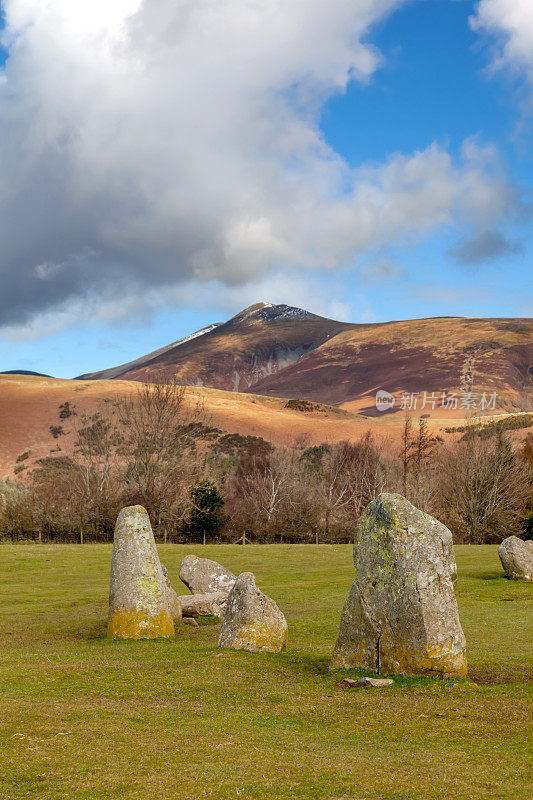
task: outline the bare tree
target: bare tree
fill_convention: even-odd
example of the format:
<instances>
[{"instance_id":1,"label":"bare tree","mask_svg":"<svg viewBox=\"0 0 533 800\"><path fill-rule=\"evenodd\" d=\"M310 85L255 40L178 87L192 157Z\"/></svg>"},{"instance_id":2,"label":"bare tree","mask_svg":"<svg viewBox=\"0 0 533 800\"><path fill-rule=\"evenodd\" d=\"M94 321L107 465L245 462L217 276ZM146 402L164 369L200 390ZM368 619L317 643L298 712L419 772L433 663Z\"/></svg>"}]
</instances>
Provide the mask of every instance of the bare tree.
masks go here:
<instances>
[{"instance_id":1,"label":"bare tree","mask_svg":"<svg viewBox=\"0 0 533 800\"><path fill-rule=\"evenodd\" d=\"M412 420L406 411L402 432L401 458L402 466L402 492L405 497L407 497L408 489L408 482L409 470L411 462L413 444L412 435Z\"/></svg>"},{"instance_id":2,"label":"bare tree","mask_svg":"<svg viewBox=\"0 0 533 800\"><path fill-rule=\"evenodd\" d=\"M116 510L118 489L113 477L117 470L116 452L123 440L118 429L114 405L106 402L100 409L91 415L82 415L78 417L77 436L74 449L74 472L70 496L70 504L78 521L80 541L83 545L85 529L90 526L95 534L103 530L110 524L109 516L113 517Z\"/></svg>"},{"instance_id":3,"label":"bare tree","mask_svg":"<svg viewBox=\"0 0 533 800\"><path fill-rule=\"evenodd\" d=\"M190 434L191 428L200 422L203 412L201 405L191 406L185 402L186 387L172 383L140 384L136 394L119 398L115 403L122 442L119 451L124 460L127 495L146 506L155 526L162 530L166 542L169 528L184 520L190 513L190 487L202 473L205 457L194 449L194 439Z\"/></svg>"},{"instance_id":4,"label":"bare tree","mask_svg":"<svg viewBox=\"0 0 533 800\"><path fill-rule=\"evenodd\" d=\"M418 428L412 439L410 456L411 468L411 483L409 499L418 507L424 510L429 508L433 494L434 486L432 471L432 466L438 442L431 436L426 418L420 417L418 421Z\"/></svg>"},{"instance_id":5,"label":"bare tree","mask_svg":"<svg viewBox=\"0 0 533 800\"><path fill-rule=\"evenodd\" d=\"M271 541L275 533L283 529L291 518L295 517L297 501L293 490L298 468L298 454L295 448L279 448L279 449L243 455L229 479L227 486L228 501L227 506L234 524L241 526L243 530L253 531L266 541Z\"/></svg>"},{"instance_id":6,"label":"bare tree","mask_svg":"<svg viewBox=\"0 0 533 800\"><path fill-rule=\"evenodd\" d=\"M448 447L444 452L441 463L440 490L437 500L437 511L459 540L475 543L485 543L498 542L510 535L519 533L524 510L531 502L533 491L533 474L527 463L514 452L510 440L503 434L484 439L472 431L460 441Z\"/></svg>"},{"instance_id":7,"label":"bare tree","mask_svg":"<svg viewBox=\"0 0 533 800\"><path fill-rule=\"evenodd\" d=\"M344 529L352 527L365 506L386 486L386 474L380 453L370 431L355 443L343 442L333 445L314 449L313 457L308 466L310 485L319 512L323 541L330 541L332 537L331 525ZM316 540L318 543L318 528Z\"/></svg>"}]
</instances>

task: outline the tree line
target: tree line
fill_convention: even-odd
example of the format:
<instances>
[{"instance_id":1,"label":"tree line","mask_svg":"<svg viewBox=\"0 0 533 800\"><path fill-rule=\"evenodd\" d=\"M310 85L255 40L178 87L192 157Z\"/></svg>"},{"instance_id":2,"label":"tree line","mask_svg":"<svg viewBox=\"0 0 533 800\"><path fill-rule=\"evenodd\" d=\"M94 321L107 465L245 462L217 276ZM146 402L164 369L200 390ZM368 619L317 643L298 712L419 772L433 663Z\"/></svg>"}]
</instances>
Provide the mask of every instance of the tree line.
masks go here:
<instances>
[{"instance_id":1,"label":"tree line","mask_svg":"<svg viewBox=\"0 0 533 800\"><path fill-rule=\"evenodd\" d=\"M93 412L80 413L68 401L58 408L58 425L50 425L50 436L56 443L49 456L28 467L29 452L19 455L15 469L17 480L0 482L0 534L3 540L32 538L41 541L111 541L117 513L122 506L140 503L148 509L156 537L163 541L311 542L330 543L351 541L355 522L368 503L382 491L400 492L418 507L441 519L452 531L456 542L495 543L510 535L533 536L533 434L517 447L503 426L494 426L490 436L483 425L466 424L459 439L447 443L432 434L426 419L404 418L400 445L365 432L357 441L311 445L304 438L276 447L259 437L228 434L210 425L205 409L186 397L186 388L176 384L140 384L136 394L104 400ZM69 448L62 445L69 436Z\"/></svg>"}]
</instances>

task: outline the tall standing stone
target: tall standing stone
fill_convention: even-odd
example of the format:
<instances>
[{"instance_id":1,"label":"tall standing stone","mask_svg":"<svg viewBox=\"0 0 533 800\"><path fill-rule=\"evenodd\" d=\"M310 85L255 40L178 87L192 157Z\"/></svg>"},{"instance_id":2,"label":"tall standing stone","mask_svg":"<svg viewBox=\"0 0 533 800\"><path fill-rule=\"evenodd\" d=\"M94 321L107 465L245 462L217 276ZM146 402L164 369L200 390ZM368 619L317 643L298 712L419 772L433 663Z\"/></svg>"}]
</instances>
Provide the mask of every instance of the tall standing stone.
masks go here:
<instances>
[{"instance_id":1,"label":"tall standing stone","mask_svg":"<svg viewBox=\"0 0 533 800\"><path fill-rule=\"evenodd\" d=\"M115 528L111 570L108 629L109 637L140 639L146 638L167 637L174 635L174 627L167 586L159 558L148 514L141 505L124 507L119 514Z\"/></svg>"},{"instance_id":2,"label":"tall standing stone","mask_svg":"<svg viewBox=\"0 0 533 800\"><path fill-rule=\"evenodd\" d=\"M530 540L524 541L515 536L510 536L501 543L498 548L498 553L503 567L508 578L512 580L520 580L533 581L533 541Z\"/></svg>"},{"instance_id":3,"label":"tall standing stone","mask_svg":"<svg viewBox=\"0 0 533 800\"><path fill-rule=\"evenodd\" d=\"M239 575L229 595L218 644L220 648L244 649L254 652L280 652L287 643L287 624L284 616L275 602L256 587L254 575L248 571Z\"/></svg>"},{"instance_id":4,"label":"tall standing stone","mask_svg":"<svg viewBox=\"0 0 533 800\"><path fill-rule=\"evenodd\" d=\"M356 525L354 544L355 579L342 612L339 631L331 663L331 669L362 667L384 674L445 674L465 676L467 671L464 635L460 624L453 586L456 570L451 533L442 523L414 507L401 495L384 493L370 503Z\"/></svg>"}]
</instances>

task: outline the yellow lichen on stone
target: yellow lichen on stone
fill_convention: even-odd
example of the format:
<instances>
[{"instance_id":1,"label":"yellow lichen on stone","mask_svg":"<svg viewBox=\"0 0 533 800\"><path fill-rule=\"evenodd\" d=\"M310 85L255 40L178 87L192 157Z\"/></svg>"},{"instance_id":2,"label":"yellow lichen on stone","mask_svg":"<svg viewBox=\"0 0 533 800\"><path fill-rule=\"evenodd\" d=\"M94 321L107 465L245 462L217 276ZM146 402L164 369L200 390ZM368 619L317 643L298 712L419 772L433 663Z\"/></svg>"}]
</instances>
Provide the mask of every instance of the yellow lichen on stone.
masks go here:
<instances>
[{"instance_id":1,"label":"yellow lichen on stone","mask_svg":"<svg viewBox=\"0 0 533 800\"><path fill-rule=\"evenodd\" d=\"M266 625L257 621L240 629L232 644L233 649L247 649L260 650L270 652L277 652L286 645L287 632L285 628L279 626L273 629L272 625Z\"/></svg>"},{"instance_id":2,"label":"yellow lichen on stone","mask_svg":"<svg viewBox=\"0 0 533 800\"><path fill-rule=\"evenodd\" d=\"M111 568L108 625L108 635L113 638L149 639L174 636L174 627L168 589L160 562L148 514L142 506L131 506L121 510L116 522Z\"/></svg>"},{"instance_id":3,"label":"yellow lichen on stone","mask_svg":"<svg viewBox=\"0 0 533 800\"><path fill-rule=\"evenodd\" d=\"M157 577L153 564L145 564L145 573L137 578L138 590L138 603L144 607L156 607L161 601L163 593L161 584Z\"/></svg>"},{"instance_id":4,"label":"yellow lichen on stone","mask_svg":"<svg viewBox=\"0 0 533 800\"><path fill-rule=\"evenodd\" d=\"M255 577L252 573L246 572L239 575L229 595L226 611L219 638L219 647L248 650L252 652L280 652L287 642L287 624L284 616L273 600L262 593L255 584Z\"/></svg>"},{"instance_id":5,"label":"yellow lichen on stone","mask_svg":"<svg viewBox=\"0 0 533 800\"><path fill-rule=\"evenodd\" d=\"M112 638L139 639L148 639L173 636L175 632L173 622L166 612L161 612L154 616L150 616L144 612L139 612L127 609L116 611L109 617L108 624L108 636Z\"/></svg>"},{"instance_id":6,"label":"yellow lichen on stone","mask_svg":"<svg viewBox=\"0 0 533 800\"><path fill-rule=\"evenodd\" d=\"M380 670L385 674L432 674L436 675L451 674L461 677L466 677L467 671L467 664L461 642L456 642L452 639L446 644L426 645L422 647L410 646L407 642L399 640L397 636L393 639L389 638L389 630L381 634L379 645L380 651Z\"/></svg>"}]
</instances>

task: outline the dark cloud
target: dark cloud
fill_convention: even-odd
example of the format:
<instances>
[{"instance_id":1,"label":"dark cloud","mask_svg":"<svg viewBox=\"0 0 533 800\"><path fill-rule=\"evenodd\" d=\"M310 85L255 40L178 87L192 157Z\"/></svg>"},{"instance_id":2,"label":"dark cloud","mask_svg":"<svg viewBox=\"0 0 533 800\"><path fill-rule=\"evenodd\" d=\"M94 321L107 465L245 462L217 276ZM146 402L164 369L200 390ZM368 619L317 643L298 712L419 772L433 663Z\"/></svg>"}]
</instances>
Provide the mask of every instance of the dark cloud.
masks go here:
<instances>
[{"instance_id":1,"label":"dark cloud","mask_svg":"<svg viewBox=\"0 0 533 800\"><path fill-rule=\"evenodd\" d=\"M449 254L460 266L475 266L480 265L487 261L495 260L506 255L512 255L520 253L524 250L523 245L519 242L512 242L507 239L498 231L491 230L486 231L471 239L465 240L449 250Z\"/></svg>"}]
</instances>

